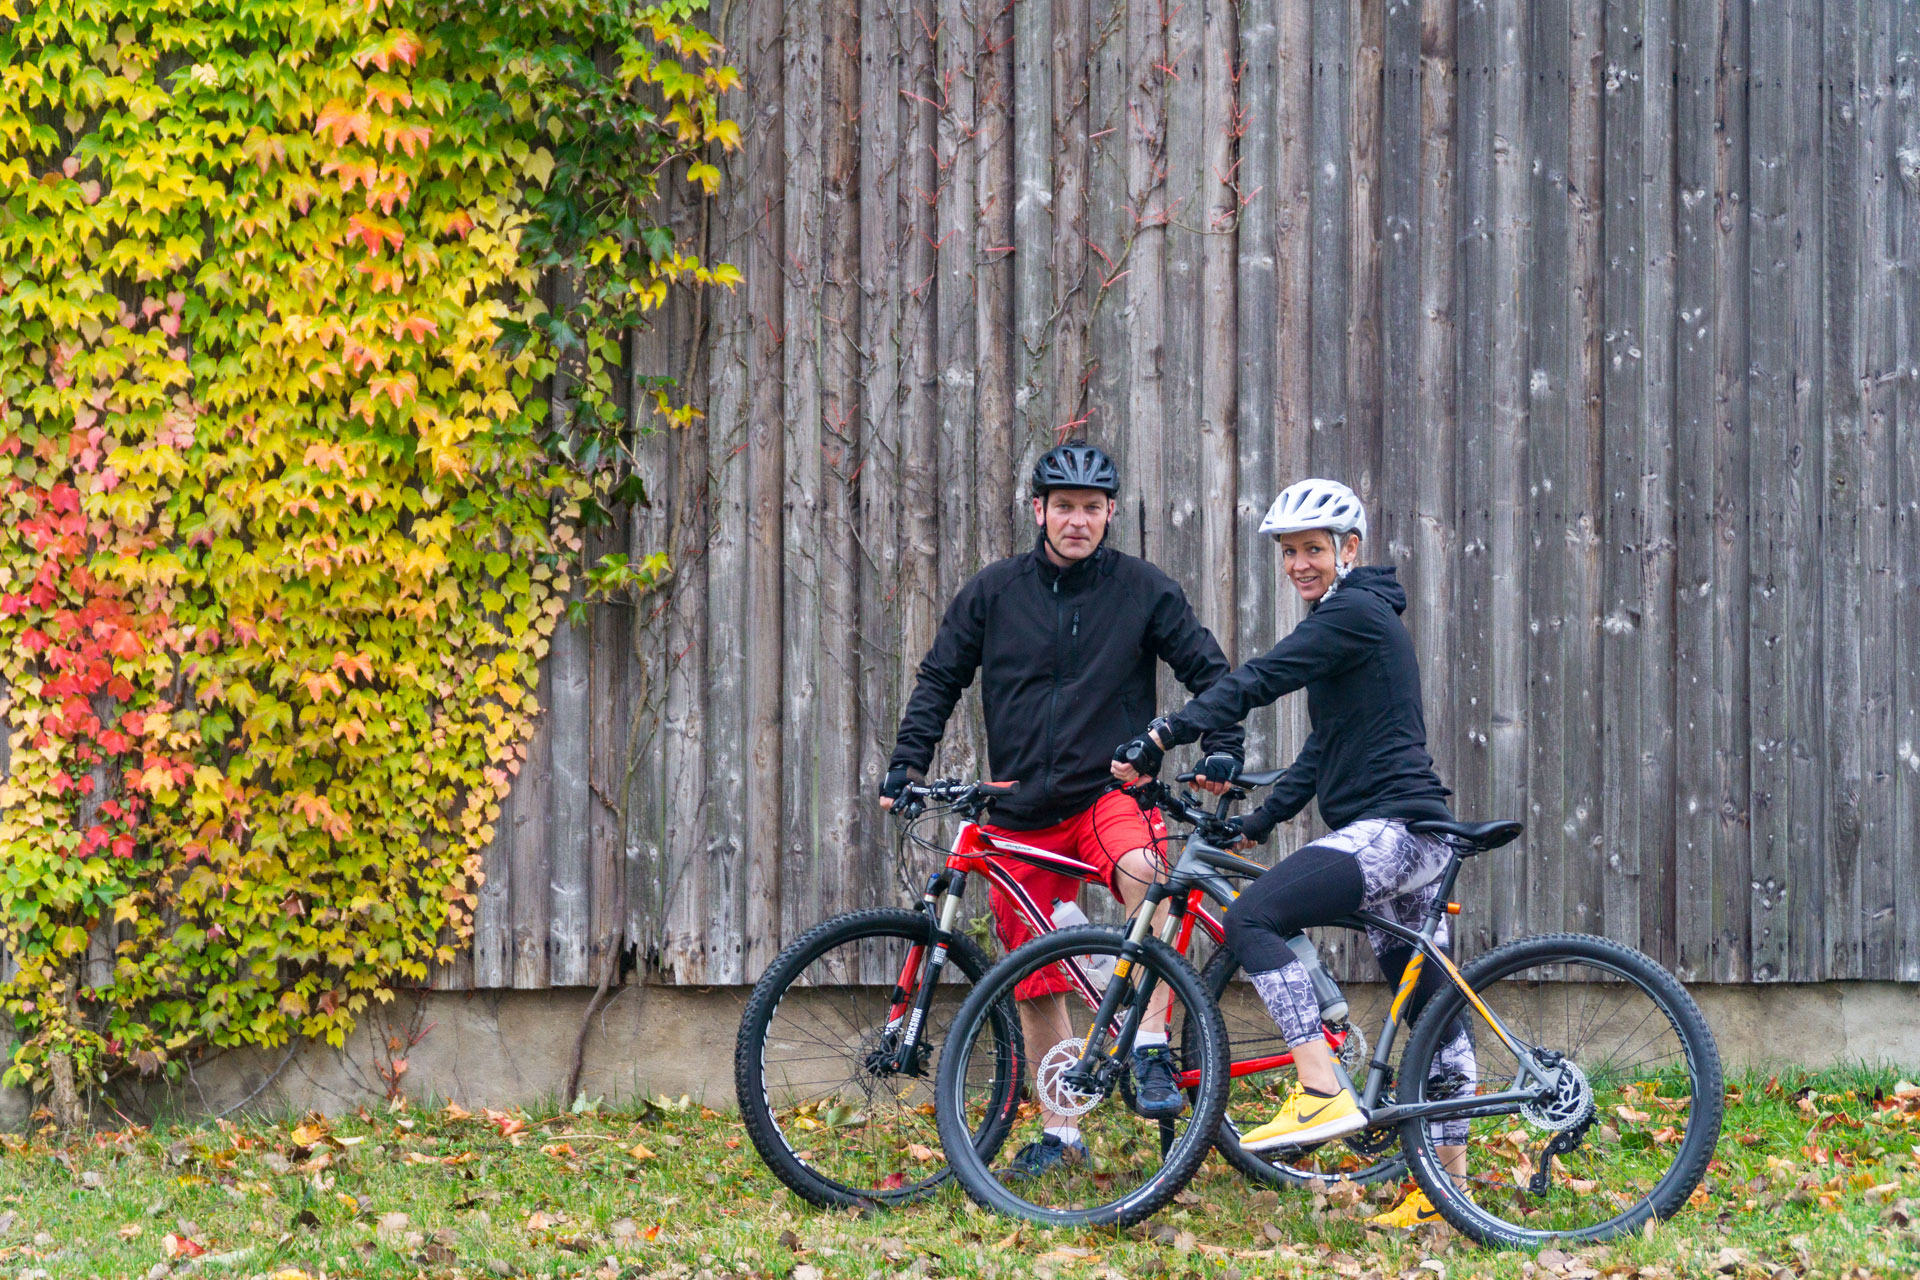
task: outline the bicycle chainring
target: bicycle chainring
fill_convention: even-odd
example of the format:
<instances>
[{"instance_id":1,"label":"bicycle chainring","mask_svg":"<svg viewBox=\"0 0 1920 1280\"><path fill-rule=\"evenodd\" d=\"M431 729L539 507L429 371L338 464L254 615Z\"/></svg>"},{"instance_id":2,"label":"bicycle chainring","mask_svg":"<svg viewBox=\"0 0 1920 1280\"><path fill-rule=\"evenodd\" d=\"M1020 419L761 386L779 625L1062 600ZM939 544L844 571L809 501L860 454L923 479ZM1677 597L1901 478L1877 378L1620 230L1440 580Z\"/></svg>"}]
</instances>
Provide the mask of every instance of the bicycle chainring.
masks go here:
<instances>
[{"instance_id":1,"label":"bicycle chainring","mask_svg":"<svg viewBox=\"0 0 1920 1280\"><path fill-rule=\"evenodd\" d=\"M1084 1092L1068 1084L1065 1077L1079 1061L1086 1048L1085 1039L1076 1038L1059 1041L1043 1057L1036 1072L1036 1090L1043 1106L1048 1110L1065 1117L1075 1117L1089 1113L1105 1099L1105 1092Z\"/></svg>"},{"instance_id":2,"label":"bicycle chainring","mask_svg":"<svg viewBox=\"0 0 1920 1280\"><path fill-rule=\"evenodd\" d=\"M1559 1086L1552 1098L1526 1103L1519 1108L1522 1117L1537 1128L1557 1133L1574 1129L1593 1115L1595 1102L1591 1085L1584 1073L1573 1061L1564 1058L1557 1064L1560 1074Z\"/></svg>"}]
</instances>

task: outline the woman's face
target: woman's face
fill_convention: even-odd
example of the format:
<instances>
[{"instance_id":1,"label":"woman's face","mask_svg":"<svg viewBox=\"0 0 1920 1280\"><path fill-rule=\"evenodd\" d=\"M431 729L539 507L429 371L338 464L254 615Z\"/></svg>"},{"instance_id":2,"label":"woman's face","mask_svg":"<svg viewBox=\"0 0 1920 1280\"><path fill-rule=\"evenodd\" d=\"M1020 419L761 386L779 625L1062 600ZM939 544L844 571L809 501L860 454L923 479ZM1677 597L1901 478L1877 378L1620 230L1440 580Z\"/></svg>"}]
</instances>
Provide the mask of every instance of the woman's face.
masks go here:
<instances>
[{"instance_id":1,"label":"woman's face","mask_svg":"<svg viewBox=\"0 0 1920 1280\"><path fill-rule=\"evenodd\" d=\"M1317 603L1337 580L1334 535L1324 529L1279 535L1284 570L1303 600L1309 604ZM1360 539L1357 534L1348 534L1339 561L1351 565L1357 560Z\"/></svg>"}]
</instances>

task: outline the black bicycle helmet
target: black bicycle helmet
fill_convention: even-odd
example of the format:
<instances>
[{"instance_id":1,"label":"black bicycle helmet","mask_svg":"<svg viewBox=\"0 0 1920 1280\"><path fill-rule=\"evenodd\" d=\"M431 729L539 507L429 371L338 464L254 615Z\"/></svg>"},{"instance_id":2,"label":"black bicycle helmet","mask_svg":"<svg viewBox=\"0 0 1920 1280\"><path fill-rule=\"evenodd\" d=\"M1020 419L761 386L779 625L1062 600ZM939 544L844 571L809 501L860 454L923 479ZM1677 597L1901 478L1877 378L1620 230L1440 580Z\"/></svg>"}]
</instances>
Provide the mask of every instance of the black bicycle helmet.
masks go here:
<instances>
[{"instance_id":1,"label":"black bicycle helmet","mask_svg":"<svg viewBox=\"0 0 1920 1280\"><path fill-rule=\"evenodd\" d=\"M1067 443L1049 450L1037 460L1032 476L1033 496L1040 497L1055 489L1094 489L1116 496L1118 488L1117 469L1111 458L1098 448L1082 443Z\"/></svg>"}]
</instances>

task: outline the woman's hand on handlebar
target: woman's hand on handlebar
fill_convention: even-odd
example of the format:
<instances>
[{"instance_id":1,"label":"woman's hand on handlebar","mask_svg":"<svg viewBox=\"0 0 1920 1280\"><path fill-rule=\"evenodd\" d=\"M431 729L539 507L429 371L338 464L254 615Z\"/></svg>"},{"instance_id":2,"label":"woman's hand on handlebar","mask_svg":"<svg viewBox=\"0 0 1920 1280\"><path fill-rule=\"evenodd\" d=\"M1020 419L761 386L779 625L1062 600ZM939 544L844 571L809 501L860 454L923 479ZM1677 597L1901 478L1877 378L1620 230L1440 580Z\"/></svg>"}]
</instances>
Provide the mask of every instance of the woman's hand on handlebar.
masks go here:
<instances>
[{"instance_id":1,"label":"woman's hand on handlebar","mask_svg":"<svg viewBox=\"0 0 1920 1280\"><path fill-rule=\"evenodd\" d=\"M1241 771L1243 761L1225 752L1215 752L1204 757L1196 766L1193 784L1200 789L1216 796L1226 794Z\"/></svg>"}]
</instances>

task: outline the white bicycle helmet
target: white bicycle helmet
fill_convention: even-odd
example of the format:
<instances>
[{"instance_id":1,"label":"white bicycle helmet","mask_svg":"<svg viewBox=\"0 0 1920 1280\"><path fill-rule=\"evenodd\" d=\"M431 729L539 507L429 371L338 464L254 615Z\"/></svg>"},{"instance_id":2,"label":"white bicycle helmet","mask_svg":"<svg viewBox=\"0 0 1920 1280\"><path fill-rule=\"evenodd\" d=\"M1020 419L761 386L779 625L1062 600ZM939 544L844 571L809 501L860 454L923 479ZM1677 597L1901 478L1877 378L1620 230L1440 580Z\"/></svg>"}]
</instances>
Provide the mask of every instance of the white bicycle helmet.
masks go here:
<instances>
[{"instance_id":1,"label":"white bicycle helmet","mask_svg":"<svg viewBox=\"0 0 1920 1280\"><path fill-rule=\"evenodd\" d=\"M1324 528L1340 539L1349 533L1357 533L1364 544L1367 536L1367 522L1364 507L1357 495L1346 485L1334 480L1314 478L1293 483L1281 492L1268 510L1260 526L1260 533L1274 536Z\"/></svg>"}]
</instances>

